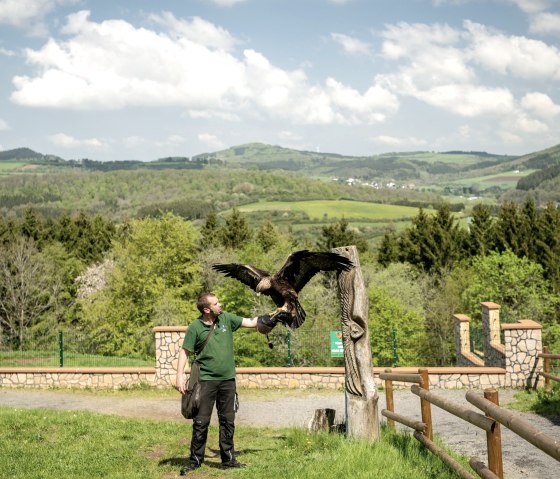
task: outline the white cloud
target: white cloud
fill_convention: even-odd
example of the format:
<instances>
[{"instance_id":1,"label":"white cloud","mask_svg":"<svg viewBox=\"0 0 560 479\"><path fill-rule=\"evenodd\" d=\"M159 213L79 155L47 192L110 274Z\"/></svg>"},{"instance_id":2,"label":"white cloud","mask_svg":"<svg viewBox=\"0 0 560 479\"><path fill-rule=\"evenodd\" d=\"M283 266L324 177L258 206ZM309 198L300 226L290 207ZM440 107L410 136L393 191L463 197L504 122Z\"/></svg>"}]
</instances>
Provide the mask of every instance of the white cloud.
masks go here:
<instances>
[{"instance_id":1,"label":"white cloud","mask_svg":"<svg viewBox=\"0 0 560 479\"><path fill-rule=\"evenodd\" d=\"M507 0L511 3L515 5L523 11L527 13L536 13L545 10L552 5L553 0Z\"/></svg>"},{"instance_id":2,"label":"white cloud","mask_svg":"<svg viewBox=\"0 0 560 479\"><path fill-rule=\"evenodd\" d=\"M472 60L491 70L504 75L512 75L522 78L541 78L560 79L560 50L543 42L519 36L508 36L491 31L483 25L466 21L465 26L470 38L470 53Z\"/></svg>"},{"instance_id":3,"label":"white cloud","mask_svg":"<svg viewBox=\"0 0 560 479\"><path fill-rule=\"evenodd\" d=\"M560 35L560 14L546 13L540 13L530 18L530 23L529 30L531 33L542 34L549 34Z\"/></svg>"},{"instance_id":4,"label":"white cloud","mask_svg":"<svg viewBox=\"0 0 560 479\"><path fill-rule=\"evenodd\" d=\"M397 146L401 147L404 146L423 146L427 144L425 140L414 137L398 137L387 135L380 135L372 138L373 141L386 145Z\"/></svg>"},{"instance_id":5,"label":"white cloud","mask_svg":"<svg viewBox=\"0 0 560 479\"><path fill-rule=\"evenodd\" d=\"M9 130L9 126L7 122L4 120L0 118L0 131L2 131Z\"/></svg>"},{"instance_id":6,"label":"white cloud","mask_svg":"<svg viewBox=\"0 0 560 479\"><path fill-rule=\"evenodd\" d=\"M524 109L541 118L546 119L552 119L560 114L560 105L556 105L548 95L536 92L525 94L521 101L521 105Z\"/></svg>"},{"instance_id":7,"label":"white cloud","mask_svg":"<svg viewBox=\"0 0 560 479\"><path fill-rule=\"evenodd\" d=\"M12 50L10 50L0 47L0 55L7 56L15 56L15 52Z\"/></svg>"},{"instance_id":8,"label":"white cloud","mask_svg":"<svg viewBox=\"0 0 560 479\"><path fill-rule=\"evenodd\" d=\"M71 37L64 42L51 39L39 50L26 50L27 61L36 67L35 76L19 76L12 79L16 89L11 96L12 101L21 105L41 107L108 110L134 106L184 106L192 117L220 118L234 121L244 116L282 118L305 124L345 124L378 122L398 110L398 101L395 94L375 84L362 93L331 78L323 84L311 84L303 70L286 71L275 66L262 54L253 50L245 50L240 58L228 50L235 41L226 31L200 19L185 21L170 15L157 17L159 24L169 27L171 31L159 32L134 26L123 20L108 20L98 23L89 20L89 12L83 11L69 16L63 31Z\"/></svg>"},{"instance_id":9,"label":"white cloud","mask_svg":"<svg viewBox=\"0 0 560 479\"><path fill-rule=\"evenodd\" d=\"M44 24L44 17L58 6L63 5L75 4L78 0L2 0L0 3L0 23L9 24L21 28L27 29L33 33L38 35L42 35L46 33L46 27Z\"/></svg>"},{"instance_id":10,"label":"white cloud","mask_svg":"<svg viewBox=\"0 0 560 479\"><path fill-rule=\"evenodd\" d=\"M239 41L236 39L226 30L198 17L194 17L190 20L178 19L170 12L165 12L160 15L152 15L150 18L157 23L169 28L170 33L180 39L183 38L207 47L227 50L231 50Z\"/></svg>"},{"instance_id":11,"label":"white cloud","mask_svg":"<svg viewBox=\"0 0 560 479\"><path fill-rule=\"evenodd\" d=\"M331 38L336 42L342 46L343 50L347 53L351 55L364 55L368 56L371 55L371 46L369 43L365 42L353 37L348 36L344 34L336 33L331 33Z\"/></svg>"},{"instance_id":12,"label":"white cloud","mask_svg":"<svg viewBox=\"0 0 560 479\"><path fill-rule=\"evenodd\" d=\"M551 119L557 107L550 98L536 95L528 95L520 103L507 86L484 85L481 81L475 68L481 64L488 70L508 77L552 79L560 78L560 50L541 42L521 37L509 37L481 25L466 21L463 30L456 30L446 25L433 25L400 23L395 25L387 25L383 34L382 53L387 60L398 61L398 69L392 73L379 75L376 79L379 84L398 95L411 96L427 104L466 118L485 117L497 119L504 128L509 128L514 135L531 134L547 131L548 126L543 120Z\"/></svg>"},{"instance_id":13,"label":"white cloud","mask_svg":"<svg viewBox=\"0 0 560 479\"><path fill-rule=\"evenodd\" d=\"M97 149L103 149L107 147L105 143L100 140L95 138L87 139L78 139L70 135L60 133L49 136L49 141L54 144L60 147L67 148L74 148L91 147Z\"/></svg>"},{"instance_id":14,"label":"white cloud","mask_svg":"<svg viewBox=\"0 0 560 479\"><path fill-rule=\"evenodd\" d=\"M213 148L220 149L224 147L224 143L215 135L207 133L202 133L198 134L198 140L202 143L203 143L209 147Z\"/></svg>"}]
</instances>

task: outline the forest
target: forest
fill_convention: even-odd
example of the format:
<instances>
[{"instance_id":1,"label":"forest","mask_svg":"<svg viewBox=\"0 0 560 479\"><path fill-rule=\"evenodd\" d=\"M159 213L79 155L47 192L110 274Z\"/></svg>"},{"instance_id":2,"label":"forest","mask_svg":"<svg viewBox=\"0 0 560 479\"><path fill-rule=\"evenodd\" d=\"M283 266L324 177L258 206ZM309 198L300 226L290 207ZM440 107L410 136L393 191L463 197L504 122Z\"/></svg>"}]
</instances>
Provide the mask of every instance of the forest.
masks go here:
<instances>
[{"instance_id":1,"label":"forest","mask_svg":"<svg viewBox=\"0 0 560 479\"><path fill-rule=\"evenodd\" d=\"M81 351L113 357L152 357L154 349L152 327L162 325L185 325L197 317L195 298L201 291L215 291L227 310L247 317L271 311L274 306L268 298L258 297L241 283L221 276L210 268L216 262L245 262L274 272L294 250L321 250L356 244L369 297L369 326L374 366L413 365L437 366L455 364L452 314L461 313L472 317L473 329L480 325L480 301L500 303L504 322L527 318L543 323L543 342L553 351L560 351L560 218L558 213L560 145L518 158L479 152L403 152L361 158L289 149L255 143L188 158L182 156L162 158L147 163L68 160L22 148L0 153L0 352L43 347L57 341L59 332L78 337ZM341 328L335 278L319 274L303 289L301 299L309 318L299 330L274 329L272 351L262 336L242 330L236 343L238 366L339 365L340 359L328 357L328 332ZM301 208L301 203L316 201L324 211L313 218ZM408 212L397 217L382 205L405 205ZM340 205L353 208L348 217L335 212ZM390 179L393 186L384 186L383 179Z\"/></svg>"},{"instance_id":2,"label":"forest","mask_svg":"<svg viewBox=\"0 0 560 479\"><path fill-rule=\"evenodd\" d=\"M275 272L290 252L301 249L323 250L351 244L357 245L369 299L369 326L374 366L391 366L397 357L399 365L453 365L455 360L452 316L456 313L467 314L480 325L480 301L492 301L501 305L503 321L531 318L543 324L543 342L554 351L560 350L560 327L558 320L560 277L560 213L552 202L539 208L530 197L523 203L505 202L497 211L479 203L474 209L466 227L458 222L447 203L438 204L435 214L428 214L421 208L405 229L387 229L378 249L372 249L365 235L343 218L322 226L318 236L299 241L288 227L275 225L269 218L252 225L235 206L226 215L209 208L197 221L170 212L118 220L109 216L80 211L49 217L29 206L19 215L0 216L0 350L25 349L30 342L42 344L55 340L59 331L82 333L84 350L110 356L153 356L153 327L160 325L185 325L197 317L195 298L202 291L215 291L226 310L248 317L271 311L275 307L268 297L258 297L240 282L225 278L210 267L217 262L244 262ZM295 365L332 365L333 361L321 359L314 344L303 341L307 333L327 335L330 330L340 329L339 309L334 277L318 275L304 288L300 299L309 316L301 329L291 332ZM285 366L285 328L278 326L271 338L276 347L270 351L263 337L251 331L239 331L236 344L238 366Z\"/></svg>"}]
</instances>

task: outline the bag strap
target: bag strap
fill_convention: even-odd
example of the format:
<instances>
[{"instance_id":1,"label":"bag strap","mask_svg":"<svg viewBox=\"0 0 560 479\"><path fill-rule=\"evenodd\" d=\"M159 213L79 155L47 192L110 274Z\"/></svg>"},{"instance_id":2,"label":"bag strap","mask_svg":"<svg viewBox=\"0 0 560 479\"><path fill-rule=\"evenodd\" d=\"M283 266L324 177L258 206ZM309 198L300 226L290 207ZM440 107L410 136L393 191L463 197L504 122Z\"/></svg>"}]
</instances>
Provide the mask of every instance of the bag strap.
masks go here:
<instances>
[{"instance_id":1,"label":"bag strap","mask_svg":"<svg viewBox=\"0 0 560 479\"><path fill-rule=\"evenodd\" d=\"M196 356L200 355L206 346L216 326L216 322L214 321L212 325L212 327L205 340L201 347L198 351L195 351Z\"/></svg>"}]
</instances>

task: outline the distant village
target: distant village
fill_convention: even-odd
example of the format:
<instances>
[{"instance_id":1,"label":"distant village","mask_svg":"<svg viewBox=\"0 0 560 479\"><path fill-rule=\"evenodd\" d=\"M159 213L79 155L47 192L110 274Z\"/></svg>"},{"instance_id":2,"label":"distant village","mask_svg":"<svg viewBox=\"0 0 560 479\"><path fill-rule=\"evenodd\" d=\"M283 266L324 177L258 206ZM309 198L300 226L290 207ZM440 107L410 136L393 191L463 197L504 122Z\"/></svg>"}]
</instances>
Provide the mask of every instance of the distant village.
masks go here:
<instances>
[{"instance_id":1,"label":"distant village","mask_svg":"<svg viewBox=\"0 0 560 479\"><path fill-rule=\"evenodd\" d=\"M398 184L395 180L388 180L387 182L369 181L364 181L360 179L354 178L343 179L337 178L333 178L333 181L343 182L350 186L364 186L371 187L375 189L408 189L413 190L416 188L416 184L410 182L402 184Z\"/></svg>"}]
</instances>

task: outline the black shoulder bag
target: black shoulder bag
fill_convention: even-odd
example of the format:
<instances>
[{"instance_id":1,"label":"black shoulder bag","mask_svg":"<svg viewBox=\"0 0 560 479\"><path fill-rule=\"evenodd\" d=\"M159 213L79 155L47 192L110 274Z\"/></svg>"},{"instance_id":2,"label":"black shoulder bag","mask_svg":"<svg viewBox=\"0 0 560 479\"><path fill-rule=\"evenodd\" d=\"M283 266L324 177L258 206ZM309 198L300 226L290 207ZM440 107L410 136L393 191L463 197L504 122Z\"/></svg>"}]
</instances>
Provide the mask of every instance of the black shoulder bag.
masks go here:
<instances>
[{"instance_id":1,"label":"black shoulder bag","mask_svg":"<svg viewBox=\"0 0 560 479\"><path fill-rule=\"evenodd\" d=\"M182 395L181 400L181 414L187 419L191 419L196 416L200 403L200 385L199 381L200 365L196 359L192 364L185 394ZM210 331L201 348L196 353L197 357L201 353L207 344L215 328L215 322Z\"/></svg>"}]
</instances>

